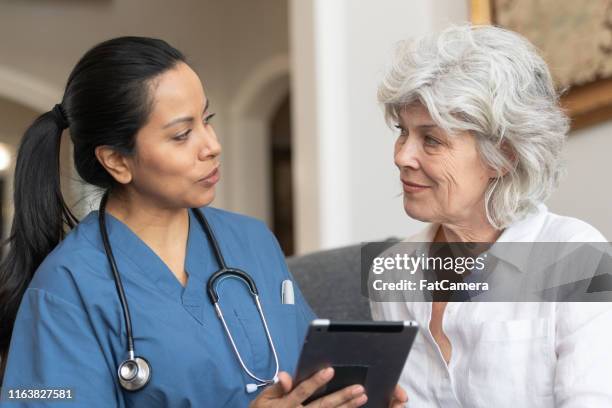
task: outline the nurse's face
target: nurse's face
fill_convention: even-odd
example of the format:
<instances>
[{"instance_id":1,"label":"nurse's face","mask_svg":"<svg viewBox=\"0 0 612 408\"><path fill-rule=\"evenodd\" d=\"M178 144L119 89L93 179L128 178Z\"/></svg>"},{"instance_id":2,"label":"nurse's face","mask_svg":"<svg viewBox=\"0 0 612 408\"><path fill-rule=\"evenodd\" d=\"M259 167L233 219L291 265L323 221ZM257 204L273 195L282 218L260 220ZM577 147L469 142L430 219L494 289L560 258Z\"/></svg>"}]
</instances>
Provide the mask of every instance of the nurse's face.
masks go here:
<instances>
[{"instance_id":1,"label":"nurse's face","mask_svg":"<svg viewBox=\"0 0 612 408\"><path fill-rule=\"evenodd\" d=\"M136 134L135 154L127 159L132 178L130 185L140 196L153 201L165 208L187 207L200 207L208 204L215 198L215 186L221 176L219 171L221 147L210 121L213 115L210 111L210 106L199 77L187 64L181 63L152 81L151 90L154 103L147 124Z\"/></svg>"},{"instance_id":2,"label":"nurse's face","mask_svg":"<svg viewBox=\"0 0 612 408\"><path fill-rule=\"evenodd\" d=\"M404 192L404 207L407 214L414 219L430 222L461 225L484 215L484 197L490 178L495 176L495 172L484 164L477 149L477 142L472 134L466 131L451 135L436 125L425 107L419 103L404 108L399 115L399 135L395 144L394 161L400 171L400 178Z\"/></svg>"}]
</instances>

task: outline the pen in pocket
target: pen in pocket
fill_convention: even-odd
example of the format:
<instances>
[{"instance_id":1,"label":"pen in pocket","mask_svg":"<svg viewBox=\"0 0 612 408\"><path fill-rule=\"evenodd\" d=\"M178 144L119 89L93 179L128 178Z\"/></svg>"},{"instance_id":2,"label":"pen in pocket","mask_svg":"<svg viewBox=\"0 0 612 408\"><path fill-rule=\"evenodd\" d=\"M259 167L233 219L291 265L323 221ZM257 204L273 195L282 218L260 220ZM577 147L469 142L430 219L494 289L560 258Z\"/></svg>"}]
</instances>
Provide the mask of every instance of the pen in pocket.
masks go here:
<instances>
[{"instance_id":1,"label":"pen in pocket","mask_svg":"<svg viewBox=\"0 0 612 408\"><path fill-rule=\"evenodd\" d=\"M294 303L294 295L293 284L291 280L284 280L282 283L281 294L281 298L282 304L288 304L293 305Z\"/></svg>"}]
</instances>

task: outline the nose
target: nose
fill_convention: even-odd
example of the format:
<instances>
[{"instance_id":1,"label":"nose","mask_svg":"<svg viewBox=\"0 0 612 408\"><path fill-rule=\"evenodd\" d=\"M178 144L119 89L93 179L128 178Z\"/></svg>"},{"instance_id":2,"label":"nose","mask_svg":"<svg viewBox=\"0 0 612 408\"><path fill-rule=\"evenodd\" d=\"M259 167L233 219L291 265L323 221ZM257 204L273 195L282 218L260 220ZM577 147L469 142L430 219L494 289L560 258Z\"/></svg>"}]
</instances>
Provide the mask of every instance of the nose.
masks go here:
<instances>
[{"instance_id":1,"label":"nose","mask_svg":"<svg viewBox=\"0 0 612 408\"><path fill-rule=\"evenodd\" d=\"M420 146L416 143L415 138L406 138L403 142L397 141L396 143L394 155L394 161L397 167L401 169L407 167L414 169L420 169L420 157L421 153Z\"/></svg>"},{"instance_id":2,"label":"nose","mask_svg":"<svg viewBox=\"0 0 612 408\"><path fill-rule=\"evenodd\" d=\"M213 159L217 157L221 154L222 149L215 132L213 127L209 124L210 125L204 125L203 135L200 148L198 154L198 158L203 161L209 159Z\"/></svg>"}]
</instances>

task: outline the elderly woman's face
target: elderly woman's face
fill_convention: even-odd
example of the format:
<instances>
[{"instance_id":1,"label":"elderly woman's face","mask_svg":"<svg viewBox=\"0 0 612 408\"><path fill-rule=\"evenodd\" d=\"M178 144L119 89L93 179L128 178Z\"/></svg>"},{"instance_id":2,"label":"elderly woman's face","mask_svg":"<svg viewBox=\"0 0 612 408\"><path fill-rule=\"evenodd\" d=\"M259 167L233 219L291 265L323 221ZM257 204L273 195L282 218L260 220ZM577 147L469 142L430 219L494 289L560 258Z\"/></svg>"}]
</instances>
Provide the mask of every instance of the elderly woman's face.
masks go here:
<instances>
[{"instance_id":1,"label":"elderly woman's face","mask_svg":"<svg viewBox=\"0 0 612 408\"><path fill-rule=\"evenodd\" d=\"M419 103L404 108L401 112L398 125L400 133L395 145L394 160L400 171L400 177L404 192L404 207L407 214L411 217L422 221L442 223L461 224L480 217L484 214L484 195L490 178L495 177L495 173L483 163L477 150L475 139L468 131L450 135L435 124L425 107Z\"/></svg>"}]
</instances>

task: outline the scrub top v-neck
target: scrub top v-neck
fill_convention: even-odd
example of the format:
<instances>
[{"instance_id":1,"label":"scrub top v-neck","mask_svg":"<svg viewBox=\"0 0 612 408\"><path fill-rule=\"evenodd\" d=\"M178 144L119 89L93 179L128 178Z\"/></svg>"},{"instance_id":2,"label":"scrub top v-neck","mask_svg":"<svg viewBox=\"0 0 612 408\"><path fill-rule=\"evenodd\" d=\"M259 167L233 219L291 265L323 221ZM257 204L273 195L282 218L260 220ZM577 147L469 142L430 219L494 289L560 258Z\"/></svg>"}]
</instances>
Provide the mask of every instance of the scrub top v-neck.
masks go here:
<instances>
[{"instance_id":1,"label":"scrub top v-neck","mask_svg":"<svg viewBox=\"0 0 612 408\"><path fill-rule=\"evenodd\" d=\"M92 211L45 260L38 269L22 300L11 340L0 405L9 407L56 406L58 401L7 401L7 389L70 389L75 406L104 407L246 407L259 393L245 393L245 384L253 382L240 366L206 293L206 281L219 268L206 235L191 210L185 264L188 279L184 287L163 261L134 233L122 222L107 213L106 220L109 238L125 290L131 315L136 353L149 361L152 368L151 382L139 392L124 392L117 383L117 367L126 357L126 334L122 311L100 237L97 211ZM213 229L227 264L248 272L258 286L262 305L279 358L281 370L293 373L307 326L314 316L295 284L295 305L281 304L281 289L283 280L291 279L278 243L264 224L248 217L208 207L202 209ZM274 375L275 363L257 309L245 284L232 278L218 284L218 291L225 318L247 367L260 377L268 378Z\"/></svg>"}]
</instances>

